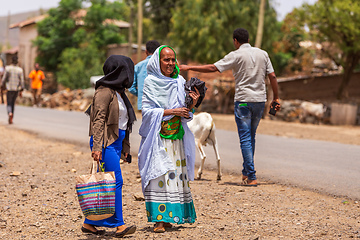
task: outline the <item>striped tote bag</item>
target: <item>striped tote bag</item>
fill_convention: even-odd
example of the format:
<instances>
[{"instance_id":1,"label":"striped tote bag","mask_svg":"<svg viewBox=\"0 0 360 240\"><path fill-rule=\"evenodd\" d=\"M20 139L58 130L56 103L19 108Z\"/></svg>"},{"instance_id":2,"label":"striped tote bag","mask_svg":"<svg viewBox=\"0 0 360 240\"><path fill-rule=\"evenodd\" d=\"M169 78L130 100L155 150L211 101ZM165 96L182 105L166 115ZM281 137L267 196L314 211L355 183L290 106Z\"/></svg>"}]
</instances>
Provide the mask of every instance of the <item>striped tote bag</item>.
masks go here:
<instances>
[{"instance_id":1,"label":"striped tote bag","mask_svg":"<svg viewBox=\"0 0 360 240\"><path fill-rule=\"evenodd\" d=\"M116 183L115 176L114 172L96 172L99 166L94 160L91 170L89 175L81 175L76 177L76 189L79 202L82 211L84 215L87 219L96 221L105 219L111 217L115 212L115 193Z\"/></svg>"}]
</instances>

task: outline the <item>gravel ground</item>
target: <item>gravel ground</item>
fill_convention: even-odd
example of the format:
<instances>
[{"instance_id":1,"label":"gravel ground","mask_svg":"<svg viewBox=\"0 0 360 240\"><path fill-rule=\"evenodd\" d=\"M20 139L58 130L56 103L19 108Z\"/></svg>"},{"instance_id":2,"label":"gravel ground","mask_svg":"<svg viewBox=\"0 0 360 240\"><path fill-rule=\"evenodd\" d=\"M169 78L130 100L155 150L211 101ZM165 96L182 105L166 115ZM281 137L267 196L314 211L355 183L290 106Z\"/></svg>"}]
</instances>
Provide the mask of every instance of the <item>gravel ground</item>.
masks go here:
<instances>
[{"instance_id":1,"label":"gravel ground","mask_svg":"<svg viewBox=\"0 0 360 240\"><path fill-rule=\"evenodd\" d=\"M136 159L130 164L122 164L124 183L123 192L124 218L127 225L137 224L136 234L124 237L130 239L292 239L360 239L360 204L356 201L324 195L291 187L263 182L256 188L239 187L239 176L224 174L222 181L216 181L216 173L212 171L205 171L202 180L192 182L191 187L198 218L196 223L177 226L162 234L152 233L153 225L146 220L144 201L135 200L135 196L142 196ZM84 219L79 206L75 190L75 176L88 173L91 163L90 152L86 147L39 138L34 135L5 126L0 126L0 239L113 239L112 234L115 229L108 229L105 236L100 237L83 234L80 229Z\"/></svg>"}]
</instances>

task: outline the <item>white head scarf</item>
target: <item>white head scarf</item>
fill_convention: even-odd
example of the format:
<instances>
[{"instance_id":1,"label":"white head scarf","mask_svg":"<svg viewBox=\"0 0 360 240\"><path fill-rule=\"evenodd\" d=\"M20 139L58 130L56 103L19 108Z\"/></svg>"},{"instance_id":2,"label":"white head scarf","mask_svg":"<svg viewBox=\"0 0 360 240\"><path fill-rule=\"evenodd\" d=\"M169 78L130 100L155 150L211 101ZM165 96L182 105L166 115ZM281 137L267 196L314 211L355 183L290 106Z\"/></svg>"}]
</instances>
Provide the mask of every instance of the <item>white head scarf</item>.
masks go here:
<instances>
[{"instance_id":1,"label":"white head scarf","mask_svg":"<svg viewBox=\"0 0 360 240\"><path fill-rule=\"evenodd\" d=\"M171 119L175 115L163 116L164 109L171 109L185 107L185 88L184 90L185 79L176 73L174 77L168 77L162 74L160 66L160 52L165 46L160 46L154 53L149 60L147 67L148 75L144 81L144 85L142 103L142 124L138 132L142 137L138 156L139 162L139 169L142 180L142 189L144 191L150 180L157 178L171 170L175 170L172 161L165 150L160 137L161 122ZM195 144L194 137L187 125L188 121L192 120L192 113L190 113L191 117L190 119L181 118L183 127L185 132L183 139L189 179L194 180L195 154Z\"/></svg>"}]
</instances>

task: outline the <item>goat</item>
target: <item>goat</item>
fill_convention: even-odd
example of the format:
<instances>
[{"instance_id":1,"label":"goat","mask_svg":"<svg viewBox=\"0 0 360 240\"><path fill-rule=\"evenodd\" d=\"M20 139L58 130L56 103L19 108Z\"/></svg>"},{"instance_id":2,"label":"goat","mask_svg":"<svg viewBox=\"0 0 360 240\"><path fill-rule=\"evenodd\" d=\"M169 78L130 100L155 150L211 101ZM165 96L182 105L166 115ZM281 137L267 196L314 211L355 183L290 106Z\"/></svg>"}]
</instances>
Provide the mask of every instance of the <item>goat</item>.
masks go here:
<instances>
[{"instance_id":1,"label":"goat","mask_svg":"<svg viewBox=\"0 0 360 240\"><path fill-rule=\"evenodd\" d=\"M208 143L214 147L215 154L217 161L218 172L217 176L217 180L221 180L221 176L220 159L218 148L217 141L215 134L215 124L210 114L203 112L193 116L193 120L188 123L189 128L193 133L195 138L195 142L196 146L199 151L201 160L201 164L198 171L197 175L197 179L201 179L201 177L206 156L203 147Z\"/></svg>"},{"instance_id":2,"label":"goat","mask_svg":"<svg viewBox=\"0 0 360 240\"><path fill-rule=\"evenodd\" d=\"M318 104L304 101L304 102L301 103L300 107L302 111L300 115L300 120L301 122L305 122L305 118L308 116L312 116L315 117L315 121L319 124L320 122L323 118L326 111L326 107L322 104L320 103Z\"/></svg>"}]
</instances>

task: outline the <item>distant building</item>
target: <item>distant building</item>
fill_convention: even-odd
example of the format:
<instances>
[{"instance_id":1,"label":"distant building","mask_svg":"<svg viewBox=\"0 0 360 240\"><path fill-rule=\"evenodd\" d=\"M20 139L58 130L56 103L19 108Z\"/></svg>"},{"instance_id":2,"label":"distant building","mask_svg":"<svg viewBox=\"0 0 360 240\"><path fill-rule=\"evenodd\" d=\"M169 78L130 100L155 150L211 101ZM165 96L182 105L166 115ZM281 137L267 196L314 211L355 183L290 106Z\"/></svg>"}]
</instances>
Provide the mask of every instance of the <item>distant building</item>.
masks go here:
<instances>
[{"instance_id":1,"label":"distant building","mask_svg":"<svg viewBox=\"0 0 360 240\"><path fill-rule=\"evenodd\" d=\"M36 51L36 47L32 46L32 41L38 36L37 29L37 23L47 17L47 15L39 15L41 16L34 17L24 21L10 25L9 29L20 28L19 35L19 40L18 55L20 67L24 68L25 77L29 74L33 67L35 63L35 59L37 55Z\"/></svg>"},{"instance_id":2,"label":"distant building","mask_svg":"<svg viewBox=\"0 0 360 240\"><path fill-rule=\"evenodd\" d=\"M37 27L37 23L44 19L49 15L39 15L41 16L34 17L27 20L23 21L10 25L9 29L19 28L19 45L17 53L19 58L19 64L24 70L25 77L27 77L30 72L35 64L35 60L37 56L37 50L35 46L33 46L32 41L38 36ZM84 25L83 19L86 15L87 11L84 9L75 12L71 15L75 20L77 25L80 26ZM120 20L110 19L106 19L103 24L112 24L117 26L121 29L125 29L130 27L130 23ZM122 49L124 46L120 47L120 46L111 46L111 50L108 51L116 51L117 47ZM13 53L13 51L10 52Z\"/></svg>"}]
</instances>

